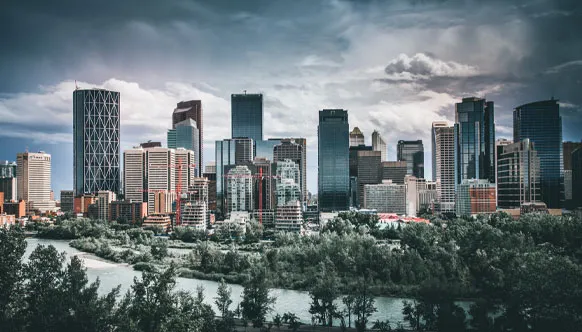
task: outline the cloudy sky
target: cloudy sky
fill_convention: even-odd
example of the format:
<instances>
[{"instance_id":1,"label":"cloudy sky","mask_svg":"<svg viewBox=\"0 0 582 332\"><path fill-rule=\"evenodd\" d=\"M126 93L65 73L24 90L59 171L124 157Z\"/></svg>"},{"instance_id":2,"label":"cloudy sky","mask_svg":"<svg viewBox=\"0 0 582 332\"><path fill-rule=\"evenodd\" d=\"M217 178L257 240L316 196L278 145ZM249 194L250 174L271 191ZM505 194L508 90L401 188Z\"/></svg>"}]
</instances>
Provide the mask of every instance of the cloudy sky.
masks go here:
<instances>
[{"instance_id":1,"label":"cloudy sky","mask_svg":"<svg viewBox=\"0 0 582 332\"><path fill-rule=\"evenodd\" d=\"M244 91L265 93L265 137L299 136L308 138L308 188L317 192L317 111L324 108L343 108L349 110L350 127L357 126L364 132L368 144L374 128L382 133L389 146L388 160L395 160L395 143L400 139L422 139L425 144L426 172L430 178L430 128L433 120L454 120L454 103L467 96L480 96L496 102L497 137L511 137L513 108L524 103L555 97L561 101L565 140L582 140L582 2L578 0L394 0L388 1L360 0L229 0L168 0L164 1L134 0L83 1L3 0L0 10L0 159L14 160L16 153L26 149L47 151L53 155L53 187L55 191L72 188L72 94L76 82L82 88L100 87L120 91L122 150L149 139L164 141L176 101L201 98L205 114L205 161L214 160L213 140L230 137L230 94Z\"/></svg>"}]
</instances>

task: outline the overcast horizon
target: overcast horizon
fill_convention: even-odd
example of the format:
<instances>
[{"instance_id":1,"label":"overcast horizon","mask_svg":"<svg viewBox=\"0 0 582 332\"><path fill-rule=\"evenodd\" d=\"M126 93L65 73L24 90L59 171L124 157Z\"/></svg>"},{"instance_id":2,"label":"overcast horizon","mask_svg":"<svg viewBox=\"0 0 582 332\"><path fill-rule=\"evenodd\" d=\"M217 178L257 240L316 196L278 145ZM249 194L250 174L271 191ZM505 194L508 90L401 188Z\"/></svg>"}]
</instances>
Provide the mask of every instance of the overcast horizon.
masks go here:
<instances>
[{"instance_id":1,"label":"overcast horizon","mask_svg":"<svg viewBox=\"0 0 582 332\"><path fill-rule=\"evenodd\" d=\"M166 130L171 127L171 115L178 101L201 99L204 111L204 162L214 161L214 140L230 138L230 94L243 92L264 94L264 137L306 137L308 146L308 190L317 193L317 111L327 108L348 109L350 128L360 127L370 145L372 130L378 130L388 145L388 160L396 160L396 141L423 139L425 151L426 178L431 178L431 122L443 120L454 122L454 104L464 97L475 96L494 101L497 138L512 138L512 109L522 104L555 97L560 100L564 140L582 141L582 3L576 0L490 1L441 0L351 1L346 0L298 1L251 0L247 1L116 1L86 2L69 0L52 2L7 0L3 2L0 14L0 35L3 43L0 55L0 160L16 160L16 152L43 150L53 155L52 186L57 196L60 190L72 189L72 96L76 83L81 88L105 88L121 92L121 152L148 140L160 141L166 146Z\"/></svg>"}]
</instances>

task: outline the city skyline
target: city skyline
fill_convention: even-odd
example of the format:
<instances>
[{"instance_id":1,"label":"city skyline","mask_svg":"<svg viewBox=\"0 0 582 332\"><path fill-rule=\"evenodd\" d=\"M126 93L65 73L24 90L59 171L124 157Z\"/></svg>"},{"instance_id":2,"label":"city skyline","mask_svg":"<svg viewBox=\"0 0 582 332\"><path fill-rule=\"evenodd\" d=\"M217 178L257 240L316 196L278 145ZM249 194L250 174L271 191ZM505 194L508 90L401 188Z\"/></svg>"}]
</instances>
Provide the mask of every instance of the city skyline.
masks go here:
<instances>
[{"instance_id":1,"label":"city skyline","mask_svg":"<svg viewBox=\"0 0 582 332\"><path fill-rule=\"evenodd\" d=\"M499 3L471 4L476 9L467 14L468 3L462 1L435 7L430 2L419 4L398 1L388 4L348 1L298 2L284 6L253 0L243 8L237 5L226 7L221 1L182 10L187 16L175 10L178 3L170 2L155 13L122 7L115 18L116 34L109 27L93 31L93 22L109 14L96 7L88 18L85 9L72 7L72 19L35 31L21 27L43 23L32 18L45 7L10 3L2 15L3 33L12 32L5 51L0 52L0 75L14 79L0 83L0 130L3 147L0 151L0 159L15 160L16 152L45 150L53 156L53 190L72 189L72 95L76 80L80 88L103 88L121 92L121 152L147 140L163 141L176 103L183 100L202 100L205 111L204 161L214 160L214 141L229 137L230 95L244 90L264 94L264 137L305 137L308 145L307 160L308 190L317 192L317 111L326 108L342 108L350 111L350 127L358 126L366 136L366 144L370 144L370 134L377 129L388 144L388 159L394 160L396 141L421 139L430 143L430 126L433 121L454 121L454 104L464 97L475 96L495 101L497 137L511 138L511 117L514 107L526 103L549 99L552 95L560 100L565 141L581 141L575 129L581 126L579 86L581 37L567 32L578 26L579 6L576 2L543 1L529 6L507 6ZM55 50L71 48L83 34L95 35L95 45L88 49L75 49L64 57ZM44 45L36 39L53 41L55 46L40 52L28 49ZM425 148L425 175L430 178L432 164L429 150ZM337 22L329 26L317 25L322 15ZM193 55L187 44L207 45ZM208 14L200 27L193 23L202 13ZM207 27L215 28L216 37L204 34ZM239 33L256 37L241 42ZM25 46L16 40L31 40ZM469 45L474 52L461 51ZM57 14L46 13L46 20ZM394 43L396 37L407 42ZM190 38L201 43L186 43ZM68 34L58 33L67 28Z\"/></svg>"}]
</instances>

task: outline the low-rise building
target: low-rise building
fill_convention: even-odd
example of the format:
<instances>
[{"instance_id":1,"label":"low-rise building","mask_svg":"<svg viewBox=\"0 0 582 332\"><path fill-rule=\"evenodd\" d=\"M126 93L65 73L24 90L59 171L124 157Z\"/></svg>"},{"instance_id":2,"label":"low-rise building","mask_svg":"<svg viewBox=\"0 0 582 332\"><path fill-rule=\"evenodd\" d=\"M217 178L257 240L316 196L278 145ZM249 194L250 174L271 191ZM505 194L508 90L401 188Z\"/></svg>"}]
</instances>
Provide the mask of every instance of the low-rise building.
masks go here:
<instances>
[{"instance_id":1,"label":"low-rise building","mask_svg":"<svg viewBox=\"0 0 582 332\"><path fill-rule=\"evenodd\" d=\"M125 200L127 201L115 201L111 202L109 210L109 221L114 221L130 223L140 223L146 217L147 213L147 202L135 202Z\"/></svg>"},{"instance_id":2,"label":"low-rise building","mask_svg":"<svg viewBox=\"0 0 582 332\"><path fill-rule=\"evenodd\" d=\"M402 184L396 184L389 180L383 180L382 184L365 185L364 190L364 208L369 209L373 209L380 213L394 213L402 215L406 214L406 185Z\"/></svg>"},{"instance_id":3,"label":"low-rise building","mask_svg":"<svg viewBox=\"0 0 582 332\"><path fill-rule=\"evenodd\" d=\"M480 214L490 214L496 212L496 188L495 184L489 183L488 180L476 179L469 180L465 180L457 186L456 203L457 214L461 216L466 215L472 216Z\"/></svg>"},{"instance_id":4,"label":"low-rise building","mask_svg":"<svg viewBox=\"0 0 582 332\"><path fill-rule=\"evenodd\" d=\"M16 223L16 217L13 215L4 214L0 214L0 228L4 227L6 228L14 226Z\"/></svg>"},{"instance_id":5,"label":"low-rise building","mask_svg":"<svg viewBox=\"0 0 582 332\"><path fill-rule=\"evenodd\" d=\"M142 227L154 226L158 226L162 228L164 231L168 231L171 227L171 219L169 215L165 214L154 214L146 217L142 225Z\"/></svg>"},{"instance_id":6,"label":"low-rise building","mask_svg":"<svg viewBox=\"0 0 582 332\"><path fill-rule=\"evenodd\" d=\"M22 218L26 216L26 202L22 200L21 200L17 202L6 202L4 203L3 212L9 215L14 215L16 219L21 218Z\"/></svg>"},{"instance_id":7,"label":"low-rise building","mask_svg":"<svg viewBox=\"0 0 582 332\"><path fill-rule=\"evenodd\" d=\"M300 200L289 203L285 205L277 207L276 219L275 224L276 230L281 231L296 232L300 232L302 227L303 221L303 217Z\"/></svg>"}]
</instances>

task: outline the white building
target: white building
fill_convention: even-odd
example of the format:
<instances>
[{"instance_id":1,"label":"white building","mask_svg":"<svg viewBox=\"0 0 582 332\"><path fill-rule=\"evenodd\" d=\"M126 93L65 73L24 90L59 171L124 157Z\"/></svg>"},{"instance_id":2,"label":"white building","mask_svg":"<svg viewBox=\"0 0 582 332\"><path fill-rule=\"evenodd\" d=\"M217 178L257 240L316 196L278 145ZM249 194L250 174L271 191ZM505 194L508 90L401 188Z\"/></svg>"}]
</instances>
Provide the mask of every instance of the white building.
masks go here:
<instances>
[{"instance_id":1,"label":"white building","mask_svg":"<svg viewBox=\"0 0 582 332\"><path fill-rule=\"evenodd\" d=\"M124 150L123 175L123 182L125 199L129 201L138 202L144 202L144 196L145 162L145 150L141 148L136 148L132 149Z\"/></svg>"},{"instance_id":2,"label":"white building","mask_svg":"<svg viewBox=\"0 0 582 332\"><path fill-rule=\"evenodd\" d=\"M406 201L406 185L395 184L390 180L383 180L382 184L368 184L364 186L364 209L374 209L379 213L396 213L402 215L406 214L407 210Z\"/></svg>"},{"instance_id":3,"label":"white building","mask_svg":"<svg viewBox=\"0 0 582 332\"><path fill-rule=\"evenodd\" d=\"M295 200L294 202L291 202L283 206L278 206L277 208L275 226L277 231L300 232L302 227L303 221L303 217L302 213L301 204L299 200Z\"/></svg>"},{"instance_id":4,"label":"white building","mask_svg":"<svg viewBox=\"0 0 582 332\"><path fill-rule=\"evenodd\" d=\"M182 225L185 226L193 227L199 230L205 230L209 218L208 211L208 178L194 178L188 191L181 200L181 216L180 220Z\"/></svg>"},{"instance_id":5,"label":"white building","mask_svg":"<svg viewBox=\"0 0 582 332\"><path fill-rule=\"evenodd\" d=\"M17 167L16 171L17 179L17 199L27 201L27 214L35 210L42 212L51 211L55 209L55 203L51 198L51 155L43 152L36 153L26 152L17 154Z\"/></svg>"},{"instance_id":6,"label":"white building","mask_svg":"<svg viewBox=\"0 0 582 332\"><path fill-rule=\"evenodd\" d=\"M387 145L378 131L374 130L372 134L372 147L374 151L380 151L381 153L381 161L386 161L387 159Z\"/></svg>"},{"instance_id":7,"label":"white building","mask_svg":"<svg viewBox=\"0 0 582 332\"><path fill-rule=\"evenodd\" d=\"M433 181L435 181L437 186L437 199L439 203L439 209L443 212L451 212L455 211L455 157L454 148L455 144L454 137L454 126L445 121L432 122L432 151L433 165L432 169L433 175Z\"/></svg>"},{"instance_id":8,"label":"white building","mask_svg":"<svg viewBox=\"0 0 582 332\"><path fill-rule=\"evenodd\" d=\"M247 211L249 212L253 210L253 178L250 170L247 166L239 165L229 170L227 177L227 202L228 212L230 213L238 211Z\"/></svg>"}]
</instances>

